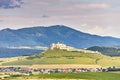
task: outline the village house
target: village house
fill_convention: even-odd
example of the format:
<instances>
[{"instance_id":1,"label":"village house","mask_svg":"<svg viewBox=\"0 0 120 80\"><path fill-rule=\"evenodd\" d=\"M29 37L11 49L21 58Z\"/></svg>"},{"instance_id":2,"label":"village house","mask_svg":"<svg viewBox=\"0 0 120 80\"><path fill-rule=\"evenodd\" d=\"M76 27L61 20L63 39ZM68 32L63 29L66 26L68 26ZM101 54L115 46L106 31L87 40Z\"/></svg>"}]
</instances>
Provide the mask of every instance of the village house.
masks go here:
<instances>
[{"instance_id":1,"label":"village house","mask_svg":"<svg viewBox=\"0 0 120 80\"><path fill-rule=\"evenodd\" d=\"M119 71L120 69L120 68L103 68L102 66L94 65L86 65L72 64L55 64L53 65L34 65L26 67L0 67L0 72L6 73L10 73L12 75L29 75L34 74L32 75L44 74L59 73L69 73L74 72L72 73L83 72L99 72L110 71L114 69L115 70Z\"/></svg>"}]
</instances>

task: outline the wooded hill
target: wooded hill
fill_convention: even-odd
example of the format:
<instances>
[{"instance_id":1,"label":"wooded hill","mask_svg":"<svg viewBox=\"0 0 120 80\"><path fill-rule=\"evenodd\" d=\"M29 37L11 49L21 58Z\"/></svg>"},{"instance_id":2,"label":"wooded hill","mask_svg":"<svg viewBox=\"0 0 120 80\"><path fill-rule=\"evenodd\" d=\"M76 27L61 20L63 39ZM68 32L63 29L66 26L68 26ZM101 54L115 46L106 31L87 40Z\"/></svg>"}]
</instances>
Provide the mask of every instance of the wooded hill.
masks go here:
<instances>
[{"instance_id":1,"label":"wooded hill","mask_svg":"<svg viewBox=\"0 0 120 80\"><path fill-rule=\"evenodd\" d=\"M88 48L88 50L96 51L100 52L105 55L112 56L120 56L120 48L114 47L103 47L99 46L96 46Z\"/></svg>"}]
</instances>

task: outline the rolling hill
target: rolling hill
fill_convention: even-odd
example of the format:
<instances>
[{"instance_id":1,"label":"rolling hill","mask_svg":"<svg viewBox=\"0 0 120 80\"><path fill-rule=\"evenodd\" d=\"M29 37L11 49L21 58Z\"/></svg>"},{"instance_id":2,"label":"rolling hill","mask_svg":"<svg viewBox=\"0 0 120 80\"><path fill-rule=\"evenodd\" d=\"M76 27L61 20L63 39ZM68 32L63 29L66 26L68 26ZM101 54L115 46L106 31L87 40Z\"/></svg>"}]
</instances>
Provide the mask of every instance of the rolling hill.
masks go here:
<instances>
[{"instance_id":1,"label":"rolling hill","mask_svg":"<svg viewBox=\"0 0 120 80\"><path fill-rule=\"evenodd\" d=\"M13 46L17 47L22 46L42 46L49 47L50 44L53 43L61 42L68 45L78 48L87 48L93 46L116 46L120 45L120 38L108 37L104 37L96 35L93 35L79 31L76 30L68 27L66 26L60 25L56 25L54 26L45 27L37 26L39 27L24 28L15 30L7 28L7 29L0 30L0 47L9 47Z\"/></svg>"},{"instance_id":2,"label":"rolling hill","mask_svg":"<svg viewBox=\"0 0 120 80\"><path fill-rule=\"evenodd\" d=\"M19 57L21 58L17 57L19 58L14 61L7 62L3 62L2 66L3 65L28 65L43 64L77 64L90 65L94 65L109 66L120 66L120 60L119 62L120 58L118 57L111 57L96 53L86 53L82 51L74 51L58 50L48 50L39 54L32 55L25 58Z\"/></svg>"}]
</instances>

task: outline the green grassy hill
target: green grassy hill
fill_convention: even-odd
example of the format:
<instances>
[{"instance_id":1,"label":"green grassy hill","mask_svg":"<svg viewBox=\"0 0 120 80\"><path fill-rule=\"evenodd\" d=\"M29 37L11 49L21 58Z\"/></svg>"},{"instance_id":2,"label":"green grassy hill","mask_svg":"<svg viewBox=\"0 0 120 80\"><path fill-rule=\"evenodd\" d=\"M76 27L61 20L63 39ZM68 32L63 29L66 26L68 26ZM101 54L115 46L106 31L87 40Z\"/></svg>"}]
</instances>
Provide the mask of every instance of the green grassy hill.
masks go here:
<instances>
[{"instance_id":1,"label":"green grassy hill","mask_svg":"<svg viewBox=\"0 0 120 80\"><path fill-rule=\"evenodd\" d=\"M120 58L118 57L111 57L100 54L94 53L86 53L78 51L73 51L57 50L48 50L44 52L39 54L29 56L29 57L24 58L20 58L14 61L4 63L1 65L26 65L41 64L81 64L90 65L94 65L109 66L120 66Z\"/></svg>"}]
</instances>

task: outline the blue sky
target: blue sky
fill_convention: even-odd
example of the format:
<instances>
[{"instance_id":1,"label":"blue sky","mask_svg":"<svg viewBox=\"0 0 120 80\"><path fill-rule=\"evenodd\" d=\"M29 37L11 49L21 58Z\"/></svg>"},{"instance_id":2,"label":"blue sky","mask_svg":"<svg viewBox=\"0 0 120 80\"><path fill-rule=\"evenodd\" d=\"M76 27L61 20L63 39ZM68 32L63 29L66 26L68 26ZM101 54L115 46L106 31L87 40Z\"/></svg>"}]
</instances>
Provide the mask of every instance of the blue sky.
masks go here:
<instances>
[{"instance_id":1,"label":"blue sky","mask_svg":"<svg viewBox=\"0 0 120 80\"><path fill-rule=\"evenodd\" d=\"M96 34L104 36L109 36L120 37L120 1L118 0L0 0L0 29L9 28L16 29L26 27L41 26L60 25L64 25L69 26L75 29L85 32L93 34Z\"/></svg>"}]
</instances>

